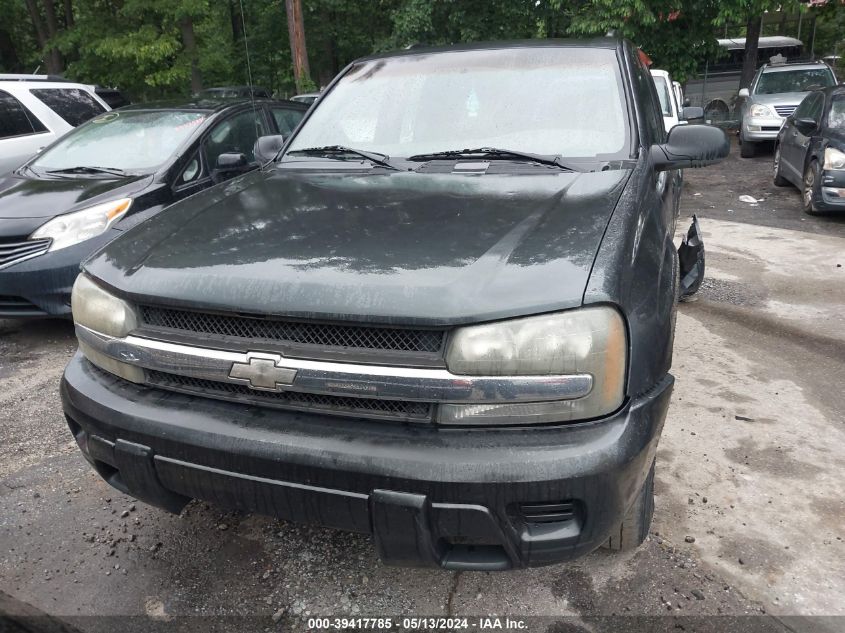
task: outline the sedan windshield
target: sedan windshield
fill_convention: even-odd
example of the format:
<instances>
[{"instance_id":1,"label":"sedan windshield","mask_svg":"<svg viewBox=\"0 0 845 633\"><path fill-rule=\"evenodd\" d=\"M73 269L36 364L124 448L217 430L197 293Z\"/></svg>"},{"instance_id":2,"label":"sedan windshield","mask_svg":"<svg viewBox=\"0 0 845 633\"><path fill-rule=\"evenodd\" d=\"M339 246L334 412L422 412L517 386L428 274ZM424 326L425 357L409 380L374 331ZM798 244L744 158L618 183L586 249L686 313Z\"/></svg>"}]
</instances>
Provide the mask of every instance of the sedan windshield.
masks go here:
<instances>
[{"instance_id":1,"label":"sedan windshield","mask_svg":"<svg viewBox=\"0 0 845 633\"><path fill-rule=\"evenodd\" d=\"M830 70L825 68L811 69L785 71L778 71L763 73L759 79L755 94L773 94L795 92L807 92L814 89L831 86L836 83Z\"/></svg>"},{"instance_id":2,"label":"sedan windshield","mask_svg":"<svg viewBox=\"0 0 845 633\"><path fill-rule=\"evenodd\" d=\"M150 173L163 164L196 129L207 116L201 112L159 110L161 111L115 111L104 114L71 132L60 141L37 158L30 166L38 171L56 172L74 170L83 173L86 168L106 168L114 173Z\"/></svg>"},{"instance_id":3,"label":"sedan windshield","mask_svg":"<svg viewBox=\"0 0 845 633\"><path fill-rule=\"evenodd\" d=\"M362 62L354 66L325 96L290 145L291 160L299 152L313 148L342 146L400 158L472 148L499 148L538 155L611 159L628 157L627 119L617 58L614 50L553 47L529 47L438 53L420 53Z\"/></svg>"}]
</instances>

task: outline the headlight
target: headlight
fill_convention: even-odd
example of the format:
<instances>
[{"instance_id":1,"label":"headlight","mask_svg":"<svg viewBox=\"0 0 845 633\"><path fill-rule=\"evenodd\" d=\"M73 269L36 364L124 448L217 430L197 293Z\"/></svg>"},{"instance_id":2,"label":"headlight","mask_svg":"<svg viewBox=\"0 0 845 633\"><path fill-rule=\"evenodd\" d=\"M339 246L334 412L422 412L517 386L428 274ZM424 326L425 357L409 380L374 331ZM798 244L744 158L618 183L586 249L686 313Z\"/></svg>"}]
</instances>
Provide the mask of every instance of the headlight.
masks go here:
<instances>
[{"instance_id":1,"label":"headlight","mask_svg":"<svg viewBox=\"0 0 845 633\"><path fill-rule=\"evenodd\" d=\"M779 117L769 106L761 104L754 104L750 106L749 112L750 116L755 117Z\"/></svg>"},{"instance_id":2,"label":"headlight","mask_svg":"<svg viewBox=\"0 0 845 633\"><path fill-rule=\"evenodd\" d=\"M44 224L31 235L29 239L52 238L49 250L53 251L73 245L101 234L109 228L128 211L132 202L131 197L96 205L85 209L57 217Z\"/></svg>"},{"instance_id":3,"label":"headlight","mask_svg":"<svg viewBox=\"0 0 845 633\"><path fill-rule=\"evenodd\" d=\"M128 303L114 296L99 286L83 273L77 277L72 290L71 303L73 318L76 325L80 325L102 334L115 337L124 337L138 326L137 315ZM87 359L102 369L128 380L139 383L144 381L144 374L141 368L118 361L92 348L80 341L80 349Z\"/></svg>"},{"instance_id":4,"label":"headlight","mask_svg":"<svg viewBox=\"0 0 845 633\"><path fill-rule=\"evenodd\" d=\"M825 148L824 165L823 169L828 170L845 170L845 153L837 149L831 147Z\"/></svg>"},{"instance_id":5,"label":"headlight","mask_svg":"<svg viewBox=\"0 0 845 633\"><path fill-rule=\"evenodd\" d=\"M537 403L476 404L468 405L448 404L440 405L438 419L440 424L511 424L553 422L598 417L613 412L622 404L624 397L624 382L627 357L627 338L623 320L618 310L605 306L597 306L548 315L518 319L457 329L451 340L446 357L447 368L454 374L497 376L591 374L594 386L588 395L577 399Z\"/></svg>"}]
</instances>

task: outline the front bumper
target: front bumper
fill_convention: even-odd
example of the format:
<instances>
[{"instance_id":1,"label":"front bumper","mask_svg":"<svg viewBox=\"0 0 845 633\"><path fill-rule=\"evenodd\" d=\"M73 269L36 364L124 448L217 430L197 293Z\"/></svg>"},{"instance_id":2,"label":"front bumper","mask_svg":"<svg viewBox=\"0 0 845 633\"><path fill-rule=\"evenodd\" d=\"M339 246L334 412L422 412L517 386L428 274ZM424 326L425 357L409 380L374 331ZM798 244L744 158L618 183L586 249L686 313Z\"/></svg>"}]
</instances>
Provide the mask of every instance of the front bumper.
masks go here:
<instances>
[{"instance_id":1,"label":"front bumper","mask_svg":"<svg viewBox=\"0 0 845 633\"><path fill-rule=\"evenodd\" d=\"M845 171L841 170L824 170L821 175L820 200L816 200L816 206L822 210L840 211L845 210Z\"/></svg>"},{"instance_id":2,"label":"front bumper","mask_svg":"<svg viewBox=\"0 0 845 633\"><path fill-rule=\"evenodd\" d=\"M780 117L744 117L742 123L742 128L741 137L743 141L750 141L754 142L775 140L780 132L784 119Z\"/></svg>"},{"instance_id":3,"label":"front bumper","mask_svg":"<svg viewBox=\"0 0 845 633\"><path fill-rule=\"evenodd\" d=\"M0 318L42 317L55 316L69 316L71 312L70 295L73 284L79 272L81 262L120 233L114 228L101 235L69 247L40 255L0 269Z\"/></svg>"},{"instance_id":4,"label":"front bumper","mask_svg":"<svg viewBox=\"0 0 845 633\"><path fill-rule=\"evenodd\" d=\"M290 520L371 534L380 555L387 563L455 569L501 569L548 564L576 558L600 546L621 520L639 490L652 464L674 381L668 374L652 391L626 404L618 414L595 422L536 428L438 429L267 409L162 391L136 385L97 370L77 352L66 369L61 386L63 406L71 428L85 456L111 485L149 503L177 512L192 498Z\"/></svg>"}]
</instances>

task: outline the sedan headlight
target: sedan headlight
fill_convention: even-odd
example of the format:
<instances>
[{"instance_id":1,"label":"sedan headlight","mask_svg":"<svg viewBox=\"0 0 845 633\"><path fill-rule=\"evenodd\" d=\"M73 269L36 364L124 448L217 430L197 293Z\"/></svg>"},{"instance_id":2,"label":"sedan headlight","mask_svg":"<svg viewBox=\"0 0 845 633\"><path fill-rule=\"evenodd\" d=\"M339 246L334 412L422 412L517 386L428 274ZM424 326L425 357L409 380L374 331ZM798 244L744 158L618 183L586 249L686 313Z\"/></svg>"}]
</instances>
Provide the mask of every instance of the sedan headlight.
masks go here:
<instances>
[{"instance_id":1,"label":"sedan headlight","mask_svg":"<svg viewBox=\"0 0 845 633\"><path fill-rule=\"evenodd\" d=\"M606 306L597 306L553 314L460 328L454 334L447 349L446 363L450 372L460 375L506 376L590 374L593 380L593 387L588 395L576 399L534 403L440 404L438 419L440 424L514 424L555 422L598 417L608 414L619 408L624 400L624 383L627 358L627 338L623 318L616 309Z\"/></svg>"},{"instance_id":2,"label":"sedan headlight","mask_svg":"<svg viewBox=\"0 0 845 633\"><path fill-rule=\"evenodd\" d=\"M138 326L137 316L131 305L108 292L94 282L86 274L79 274L73 287L71 297L71 306L75 324L105 335L115 337L124 337ZM78 346L88 360L102 369L133 382L144 382L144 374L141 368L118 361L94 349L80 341Z\"/></svg>"},{"instance_id":3,"label":"sedan headlight","mask_svg":"<svg viewBox=\"0 0 845 633\"><path fill-rule=\"evenodd\" d=\"M101 234L109 228L127 212L132 202L131 197L100 204L78 211L59 216L49 221L33 232L29 239L35 239L52 238L49 250L54 251L73 245Z\"/></svg>"},{"instance_id":4,"label":"sedan headlight","mask_svg":"<svg viewBox=\"0 0 845 633\"><path fill-rule=\"evenodd\" d=\"M750 116L755 117L779 117L768 105L760 104L751 104L749 111Z\"/></svg>"},{"instance_id":5,"label":"sedan headlight","mask_svg":"<svg viewBox=\"0 0 845 633\"><path fill-rule=\"evenodd\" d=\"M835 171L845 170L845 153L837 149L831 147L825 148L824 161L824 165L823 169L828 170L837 170Z\"/></svg>"}]
</instances>

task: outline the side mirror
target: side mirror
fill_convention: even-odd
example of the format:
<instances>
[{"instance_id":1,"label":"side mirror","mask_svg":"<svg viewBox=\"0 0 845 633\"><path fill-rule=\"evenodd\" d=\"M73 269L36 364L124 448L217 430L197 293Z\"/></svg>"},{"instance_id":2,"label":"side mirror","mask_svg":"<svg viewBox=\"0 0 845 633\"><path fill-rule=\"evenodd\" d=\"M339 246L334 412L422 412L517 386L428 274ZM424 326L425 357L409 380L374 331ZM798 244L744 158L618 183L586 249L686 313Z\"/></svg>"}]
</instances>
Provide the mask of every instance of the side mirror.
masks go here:
<instances>
[{"instance_id":1,"label":"side mirror","mask_svg":"<svg viewBox=\"0 0 845 633\"><path fill-rule=\"evenodd\" d=\"M258 162L263 165L272 161L280 151L284 143L284 139L282 135L269 135L259 137L256 141L254 147L254 154Z\"/></svg>"},{"instance_id":2,"label":"side mirror","mask_svg":"<svg viewBox=\"0 0 845 633\"><path fill-rule=\"evenodd\" d=\"M692 167L700 167L716 163L728 156L730 149L730 143L724 131L714 126L704 124L675 126L669 132L666 143L662 144L656 144L651 147L650 154L655 170L660 171Z\"/></svg>"},{"instance_id":3,"label":"side mirror","mask_svg":"<svg viewBox=\"0 0 845 633\"><path fill-rule=\"evenodd\" d=\"M255 165L250 165L247 158L244 154L236 152L227 152L219 155L216 161L215 169L213 170L211 175L214 183L218 183L246 172L253 168Z\"/></svg>"},{"instance_id":4,"label":"side mirror","mask_svg":"<svg viewBox=\"0 0 845 633\"><path fill-rule=\"evenodd\" d=\"M801 117L803 118L797 118L792 121L794 125L802 134L807 135L811 133L816 130L817 124L815 120L811 118Z\"/></svg>"},{"instance_id":5,"label":"side mirror","mask_svg":"<svg viewBox=\"0 0 845 633\"><path fill-rule=\"evenodd\" d=\"M689 120L700 119L704 118L704 111L702 107L697 107L685 106L682 111L681 116L682 120Z\"/></svg>"},{"instance_id":6,"label":"side mirror","mask_svg":"<svg viewBox=\"0 0 845 633\"><path fill-rule=\"evenodd\" d=\"M222 171L238 170L244 168L248 165L247 157L243 153L227 152L219 155L216 162L216 169Z\"/></svg>"},{"instance_id":7,"label":"side mirror","mask_svg":"<svg viewBox=\"0 0 845 633\"><path fill-rule=\"evenodd\" d=\"M745 98L746 98L750 96L750 92L748 88L741 88L738 93L738 97Z\"/></svg>"}]
</instances>

